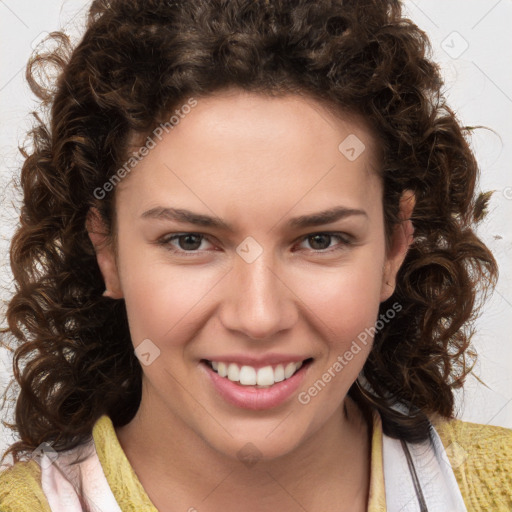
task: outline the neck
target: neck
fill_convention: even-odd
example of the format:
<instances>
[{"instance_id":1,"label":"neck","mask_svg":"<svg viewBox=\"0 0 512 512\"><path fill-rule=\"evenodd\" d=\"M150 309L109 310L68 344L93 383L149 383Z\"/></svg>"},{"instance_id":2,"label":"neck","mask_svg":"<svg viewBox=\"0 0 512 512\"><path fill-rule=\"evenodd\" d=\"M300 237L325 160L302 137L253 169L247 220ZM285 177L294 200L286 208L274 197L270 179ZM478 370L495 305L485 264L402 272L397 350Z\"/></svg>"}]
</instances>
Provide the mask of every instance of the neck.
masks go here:
<instances>
[{"instance_id":1,"label":"neck","mask_svg":"<svg viewBox=\"0 0 512 512\"><path fill-rule=\"evenodd\" d=\"M133 420L128 425L116 430L120 443L149 497L161 512L171 511L168 504L172 502L172 510L195 510L211 510L231 509L259 512L275 508L282 511L304 509L311 511L331 509L342 510L345 503L349 511L366 510L369 487L370 459L370 430L363 413L353 400L347 397L342 406L319 430L294 450L280 457L267 461L258 460L255 465L247 465L214 449L176 416L167 417L166 422L154 421L154 408L151 416L144 413L149 409L142 404Z\"/></svg>"}]
</instances>

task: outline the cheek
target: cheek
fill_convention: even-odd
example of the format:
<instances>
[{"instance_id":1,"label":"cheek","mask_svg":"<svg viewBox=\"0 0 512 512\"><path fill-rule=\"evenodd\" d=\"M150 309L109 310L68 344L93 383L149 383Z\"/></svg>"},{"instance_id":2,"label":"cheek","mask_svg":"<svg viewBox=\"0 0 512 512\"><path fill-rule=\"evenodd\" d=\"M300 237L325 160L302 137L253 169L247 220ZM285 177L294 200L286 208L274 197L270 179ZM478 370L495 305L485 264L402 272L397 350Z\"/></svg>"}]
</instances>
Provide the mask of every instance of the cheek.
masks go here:
<instances>
[{"instance_id":1,"label":"cheek","mask_svg":"<svg viewBox=\"0 0 512 512\"><path fill-rule=\"evenodd\" d=\"M378 251L361 251L345 264L341 265L336 268L322 269L295 277L297 285L294 289L300 299L307 307L321 322L328 338L339 344L342 340L346 343L366 328L374 325L379 311L382 274L382 259L378 255Z\"/></svg>"},{"instance_id":2,"label":"cheek","mask_svg":"<svg viewBox=\"0 0 512 512\"><path fill-rule=\"evenodd\" d=\"M191 264L174 265L167 262L164 249L155 259L154 247L142 248L130 243L129 239L124 241L120 240L120 275L133 343L137 346L143 339L166 340L165 344L173 344L173 340L180 340L194 329L212 305L208 297L227 271L216 266L208 267ZM374 325L379 308L382 274L383 248L369 244L356 250L351 256L336 266L314 265L307 267L294 267L282 270L282 278L293 291L292 298L300 310L302 302L304 316L317 325L317 329L323 333L323 338L331 341L339 351L366 328Z\"/></svg>"},{"instance_id":3,"label":"cheek","mask_svg":"<svg viewBox=\"0 0 512 512\"><path fill-rule=\"evenodd\" d=\"M153 248L151 256L148 250L130 251L126 248L120 263L120 274L132 339L135 346L146 337L160 343L166 338L166 344L172 344L172 340L179 340L183 334L183 329L190 329L202 310L201 306L215 282L219 279L219 270L200 270L194 265L172 265L165 261L165 253L155 260Z\"/></svg>"},{"instance_id":4,"label":"cheek","mask_svg":"<svg viewBox=\"0 0 512 512\"><path fill-rule=\"evenodd\" d=\"M302 405L315 407L315 422L319 425L333 414L346 395L362 369L372 347L373 335L379 309L380 284L379 279L381 272L378 264L366 265L362 256L357 263L337 268L335 272L318 274L301 288L303 302L309 307L308 320L320 334L318 369L304 385L297 398Z\"/></svg>"}]
</instances>

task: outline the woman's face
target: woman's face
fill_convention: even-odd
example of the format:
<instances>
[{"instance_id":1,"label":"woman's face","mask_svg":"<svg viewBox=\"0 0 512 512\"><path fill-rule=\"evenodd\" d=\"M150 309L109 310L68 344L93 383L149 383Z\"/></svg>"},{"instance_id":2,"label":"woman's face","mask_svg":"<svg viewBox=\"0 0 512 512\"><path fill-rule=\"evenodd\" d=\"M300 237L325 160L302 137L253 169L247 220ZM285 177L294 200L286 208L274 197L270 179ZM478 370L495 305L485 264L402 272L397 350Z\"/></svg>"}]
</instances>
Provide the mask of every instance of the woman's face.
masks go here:
<instances>
[{"instance_id":1,"label":"woman's face","mask_svg":"<svg viewBox=\"0 0 512 512\"><path fill-rule=\"evenodd\" d=\"M294 95L275 99L237 91L201 98L169 133L153 138L149 152L116 188L118 259L114 262L112 252L99 252L98 258L107 286L114 297L124 297L132 339L143 367L144 386L141 410L161 427L179 422L221 453L235 456L248 441L258 448L259 456L272 458L289 452L330 423L363 366L372 345L369 330L377 321L379 304L393 293L395 275L407 249L407 230L398 230L388 254L385 245L381 183L372 167L373 143L368 132L360 125L334 118L316 102ZM224 362L231 378L218 376L206 361L213 362L220 373ZM289 375L301 361L302 365L293 377L283 380L280 362ZM173 213L177 209L196 219L197 223ZM257 381L270 387L255 387L253 379Z\"/></svg>"}]
</instances>

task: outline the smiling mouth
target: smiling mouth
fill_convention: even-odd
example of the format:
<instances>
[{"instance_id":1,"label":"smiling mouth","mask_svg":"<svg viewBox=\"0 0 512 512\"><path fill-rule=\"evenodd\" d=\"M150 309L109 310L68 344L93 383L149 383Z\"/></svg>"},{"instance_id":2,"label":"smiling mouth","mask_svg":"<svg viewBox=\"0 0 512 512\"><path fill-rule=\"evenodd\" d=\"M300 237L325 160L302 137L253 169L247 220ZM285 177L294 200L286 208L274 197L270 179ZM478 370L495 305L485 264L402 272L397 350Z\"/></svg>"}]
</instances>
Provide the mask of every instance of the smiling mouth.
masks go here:
<instances>
[{"instance_id":1,"label":"smiling mouth","mask_svg":"<svg viewBox=\"0 0 512 512\"><path fill-rule=\"evenodd\" d=\"M256 368L249 365L240 365L236 363L227 363L220 361L213 361L202 359L201 362L207 366L221 377L225 378L241 386L252 386L258 388L267 388L271 387L275 384L291 378L303 367L308 366L313 360L313 358L309 358L302 361L292 362L286 364L268 365L260 368Z\"/></svg>"}]
</instances>

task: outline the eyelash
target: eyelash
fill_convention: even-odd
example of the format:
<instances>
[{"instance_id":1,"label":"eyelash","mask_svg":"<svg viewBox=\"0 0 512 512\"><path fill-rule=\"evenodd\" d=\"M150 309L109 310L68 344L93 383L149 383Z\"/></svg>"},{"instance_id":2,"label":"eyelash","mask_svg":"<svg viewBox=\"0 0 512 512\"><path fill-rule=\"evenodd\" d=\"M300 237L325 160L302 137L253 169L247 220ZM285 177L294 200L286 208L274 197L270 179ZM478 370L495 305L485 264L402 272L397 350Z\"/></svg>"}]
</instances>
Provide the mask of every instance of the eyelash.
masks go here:
<instances>
[{"instance_id":1,"label":"eyelash","mask_svg":"<svg viewBox=\"0 0 512 512\"><path fill-rule=\"evenodd\" d=\"M187 251L180 249L176 249L171 246L171 241L190 235L201 237L201 241L206 239L211 242L206 235L193 232L187 232L183 233L179 233L171 235L166 235L155 242L159 245L162 246L173 253L189 257L193 257L198 254L201 254L202 251L196 250L190 251L192 250ZM312 249L311 252L315 254L327 254L347 249L346 247L353 244L349 236L344 233L334 232L317 232L306 235L300 239L300 242L318 235L328 236L332 238L338 238L341 242L341 244L333 249L326 249L316 250Z\"/></svg>"}]
</instances>

